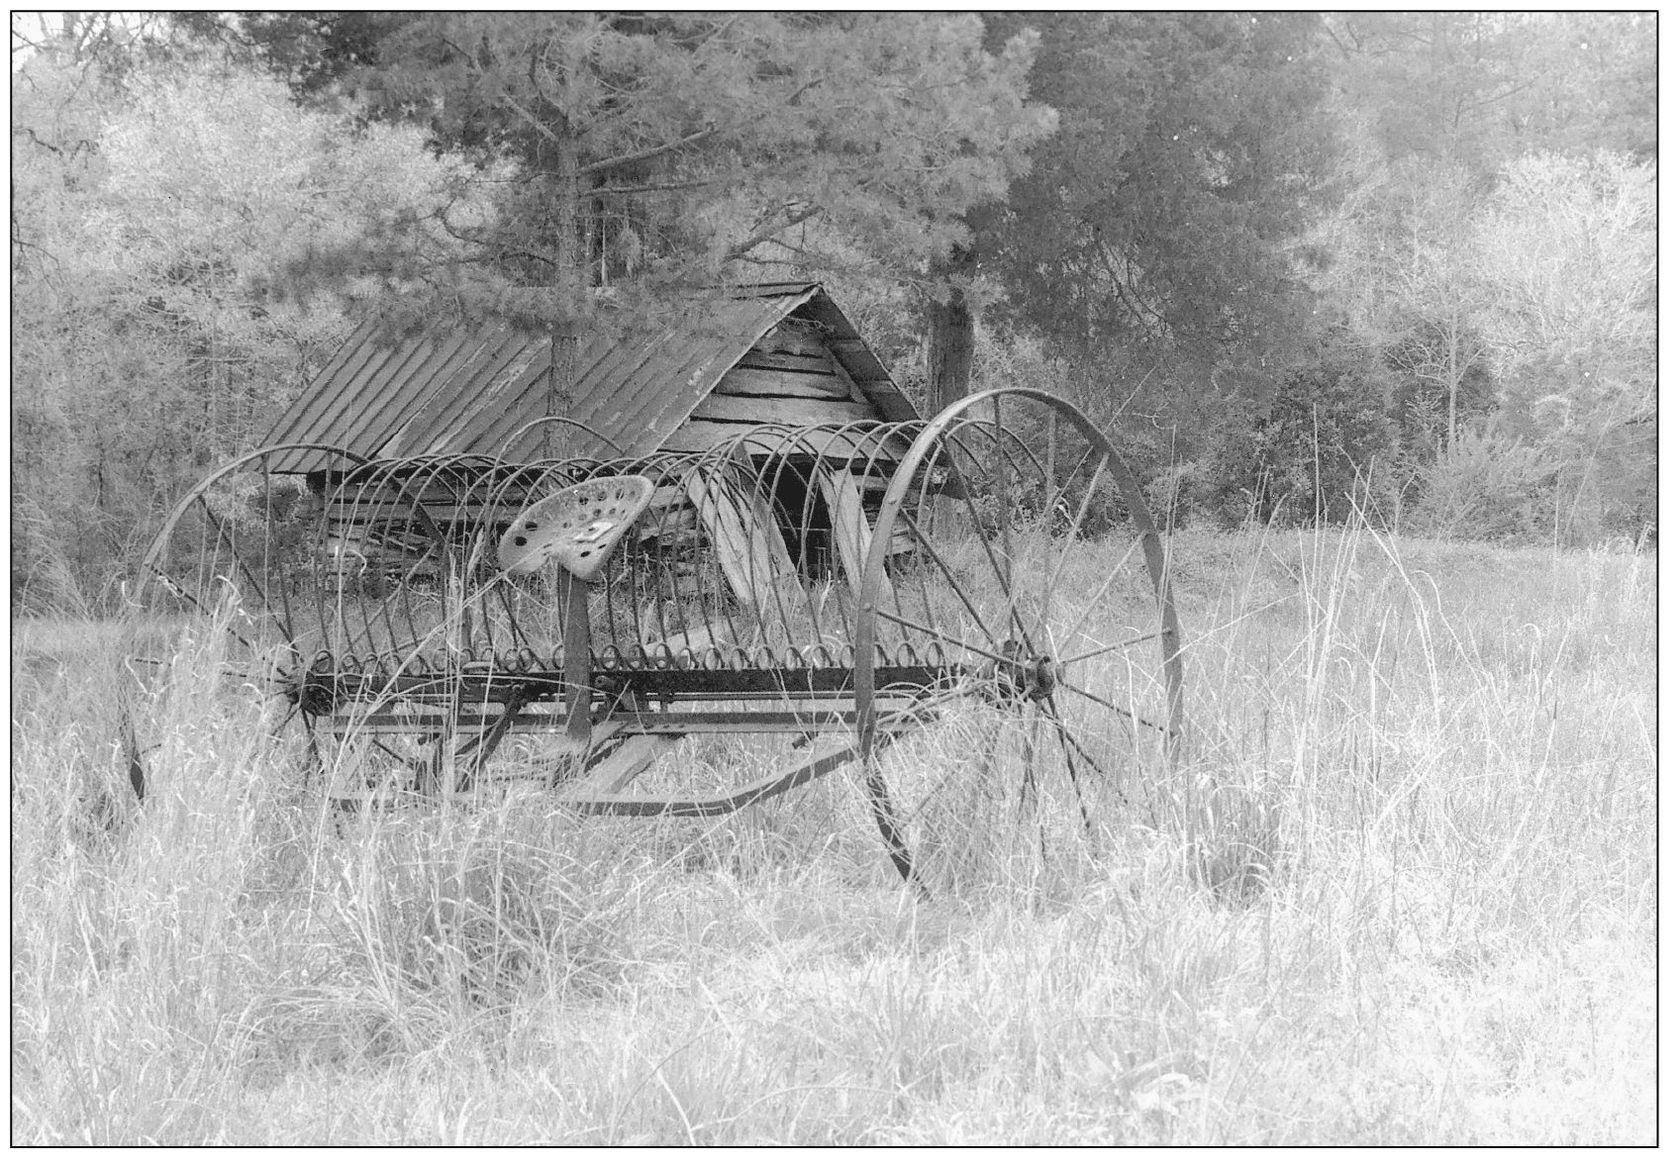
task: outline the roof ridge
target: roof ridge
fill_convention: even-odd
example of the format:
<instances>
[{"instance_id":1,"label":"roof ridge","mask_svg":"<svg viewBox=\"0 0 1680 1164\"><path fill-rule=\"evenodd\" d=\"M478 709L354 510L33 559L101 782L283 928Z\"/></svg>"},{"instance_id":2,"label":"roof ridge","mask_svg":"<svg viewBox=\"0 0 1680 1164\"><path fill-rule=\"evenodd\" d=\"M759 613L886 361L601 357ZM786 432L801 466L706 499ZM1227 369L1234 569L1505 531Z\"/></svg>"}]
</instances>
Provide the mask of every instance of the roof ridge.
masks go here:
<instances>
[{"instance_id":1,"label":"roof ridge","mask_svg":"<svg viewBox=\"0 0 1680 1164\"><path fill-rule=\"evenodd\" d=\"M583 422L624 450L649 451L664 443L719 381L769 329L799 310L855 342L834 354L884 420L913 419L915 410L851 322L816 281L742 285L693 294L707 310L670 302L670 310L622 315L617 326L586 327L559 365L551 358L552 331L528 330L492 317L436 324L413 335L381 343L368 328L358 329L271 428L265 443L333 443L373 456L496 450L521 426L536 418L561 414ZM288 456L278 471L297 472L316 467L309 453ZM589 441L582 439L574 455L596 455ZM531 452L521 444L502 453L517 458Z\"/></svg>"}]
</instances>

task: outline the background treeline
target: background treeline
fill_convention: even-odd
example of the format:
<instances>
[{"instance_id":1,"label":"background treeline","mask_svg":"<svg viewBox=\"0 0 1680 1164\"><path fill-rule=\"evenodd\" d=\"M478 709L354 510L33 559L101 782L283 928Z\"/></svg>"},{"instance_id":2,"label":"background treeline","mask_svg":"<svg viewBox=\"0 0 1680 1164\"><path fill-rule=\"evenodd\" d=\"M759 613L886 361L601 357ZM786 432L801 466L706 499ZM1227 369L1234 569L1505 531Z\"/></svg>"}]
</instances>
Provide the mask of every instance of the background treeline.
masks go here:
<instances>
[{"instance_id":1,"label":"background treeline","mask_svg":"<svg viewBox=\"0 0 1680 1164\"><path fill-rule=\"evenodd\" d=\"M1439 536L1578 543L1655 534L1656 30L1652 14L677 14L195 14L12 17L12 562L14 606L107 596L173 501L197 475L253 442L359 320L373 314L398 330L492 312L541 327L599 326L699 284L813 277L830 285L907 388L930 408L966 390L1016 382L1070 396L1122 440L1169 521L1337 521L1356 492L1371 520Z\"/></svg>"}]
</instances>

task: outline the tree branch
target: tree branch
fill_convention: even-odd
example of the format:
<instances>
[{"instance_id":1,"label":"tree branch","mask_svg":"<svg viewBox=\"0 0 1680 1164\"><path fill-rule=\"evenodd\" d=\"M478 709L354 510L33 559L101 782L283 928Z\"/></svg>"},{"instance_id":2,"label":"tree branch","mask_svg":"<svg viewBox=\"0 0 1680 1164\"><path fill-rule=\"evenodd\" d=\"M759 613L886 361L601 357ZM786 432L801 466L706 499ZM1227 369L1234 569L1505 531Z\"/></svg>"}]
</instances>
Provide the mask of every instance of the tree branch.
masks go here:
<instances>
[{"instance_id":1,"label":"tree branch","mask_svg":"<svg viewBox=\"0 0 1680 1164\"><path fill-rule=\"evenodd\" d=\"M724 254L725 261L741 258L761 244L772 240L782 231L816 216L820 211L820 207L812 206L800 212L790 216L784 221L764 227Z\"/></svg>"},{"instance_id":2,"label":"tree branch","mask_svg":"<svg viewBox=\"0 0 1680 1164\"><path fill-rule=\"evenodd\" d=\"M702 188L717 185L724 180L720 178L710 178L630 186L608 187L604 186L580 190L576 197L581 200L604 195L626 195L674 190Z\"/></svg>"},{"instance_id":3,"label":"tree branch","mask_svg":"<svg viewBox=\"0 0 1680 1164\"><path fill-rule=\"evenodd\" d=\"M557 268L559 264L552 258L519 248L503 247L496 254L495 261L500 261L507 258L524 258L545 264L551 268Z\"/></svg>"},{"instance_id":4,"label":"tree branch","mask_svg":"<svg viewBox=\"0 0 1680 1164\"><path fill-rule=\"evenodd\" d=\"M1138 323L1147 329L1154 331L1165 326L1166 321L1153 307L1149 306L1131 280L1116 268L1111 248L1101 236L1101 228L1093 228L1097 250L1114 289L1115 296ZM1144 316L1146 312L1153 320Z\"/></svg>"},{"instance_id":5,"label":"tree branch","mask_svg":"<svg viewBox=\"0 0 1680 1164\"><path fill-rule=\"evenodd\" d=\"M552 144L558 147L562 144L560 138L548 127L542 124L540 120L516 101L508 93L502 93L501 102L507 107L511 109L535 129Z\"/></svg>"},{"instance_id":6,"label":"tree branch","mask_svg":"<svg viewBox=\"0 0 1680 1164\"><path fill-rule=\"evenodd\" d=\"M1460 97L1460 105L1462 109L1468 109L1490 104L1507 98L1532 86L1536 81L1535 77L1520 83L1505 91L1486 98L1471 100Z\"/></svg>"},{"instance_id":7,"label":"tree branch","mask_svg":"<svg viewBox=\"0 0 1680 1164\"><path fill-rule=\"evenodd\" d=\"M578 169L579 177L597 174L622 166L633 164L676 151L715 135L719 130L715 126L701 130L675 141L591 163Z\"/></svg>"}]
</instances>

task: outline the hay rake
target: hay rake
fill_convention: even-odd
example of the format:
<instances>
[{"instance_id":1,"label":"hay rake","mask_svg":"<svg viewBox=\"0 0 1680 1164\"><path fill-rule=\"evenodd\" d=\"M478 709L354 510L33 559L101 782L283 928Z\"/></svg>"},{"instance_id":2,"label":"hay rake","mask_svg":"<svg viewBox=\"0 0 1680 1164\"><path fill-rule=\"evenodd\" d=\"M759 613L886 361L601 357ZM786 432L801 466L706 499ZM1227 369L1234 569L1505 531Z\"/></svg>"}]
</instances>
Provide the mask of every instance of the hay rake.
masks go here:
<instances>
[{"instance_id":1,"label":"hay rake","mask_svg":"<svg viewBox=\"0 0 1680 1164\"><path fill-rule=\"evenodd\" d=\"M143 603L219 622L245 678L286 708L280 727L359 758L346 802L402 795L450 797L514 776L542 778L556 799L583 814L702 817L731 813L853 763L897 872L914 882L937 805L963 803L962 789L946 780L919 785L882 762L888 747L964 709L991 718L965 743L958 767L993 781L1007 768L1021 810L1056 787L1089 827L1096 792L1171 751L1182 721L1180 635L1162 548L1136 481L1105 436L1072 405L1033 390L1005 389L968 397L929 422L753 427L705 452L512 463L499 457L445 455L379 460L322 444L267 447L222 466L181 499L143 559ZM718 737L777 740L779 750L744 776L720 778L677 745Z\"/></svg>"}]
</instances>

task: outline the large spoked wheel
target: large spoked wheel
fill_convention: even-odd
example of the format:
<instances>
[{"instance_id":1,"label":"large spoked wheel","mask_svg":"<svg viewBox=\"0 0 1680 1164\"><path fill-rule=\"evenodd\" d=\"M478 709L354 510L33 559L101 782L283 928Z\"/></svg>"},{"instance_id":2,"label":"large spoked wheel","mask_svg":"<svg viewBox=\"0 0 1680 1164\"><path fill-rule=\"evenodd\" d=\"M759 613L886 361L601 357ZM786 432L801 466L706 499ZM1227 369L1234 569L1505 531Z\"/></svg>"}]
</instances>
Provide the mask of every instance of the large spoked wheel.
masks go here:
<instances>
[{"instance_id":1,"label":"large spoked wheel","mask_svg":"<svg viewBox=\"0 0 1680 1164\"><path fill-rule=\"evenodd\" d=\"M142 558L134 598L148 648L136 654L134 673L143 693L154 690L163 666L186 630L214 664L223 690L273 705L268 717L275 733L297 732L314 748L314 718L302 681L319 644L309 630L320 623L318 595L304 581L303 565L320 547L319 503L308 498L296 476L277 476L272 469L289 457L305 455L342 473L363 461L355 453L329 446L299 444L266 448L231 461L200 481L178 502ZM131 778L139 795L144 796L146 747L131 723L125 728Z\"/></svg>"},{"instance_id":2,"label":"large spoked wheel","mask_svg":"<svg viewBox=\"0 0 1680 1164\"><path fill-rule=\"evenodd\" d=\"M1044 862L1058 846L1091 844L1143 781L1160 778L1182 731L1181 637L1162 545L1138 483L1108 438L1074 406L1040 391L1005 389L975 395L944 410L921 433L888 484L867 557L857 623L856 672L860 756L871 810L899 874L924 890L998 872L1000 862ZM937 685L910 692L877 686L877 673L911 657L936 663ZM918 719L931 725L903 740L903 727Z\"/></svg>"}]
</instances>

